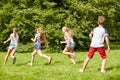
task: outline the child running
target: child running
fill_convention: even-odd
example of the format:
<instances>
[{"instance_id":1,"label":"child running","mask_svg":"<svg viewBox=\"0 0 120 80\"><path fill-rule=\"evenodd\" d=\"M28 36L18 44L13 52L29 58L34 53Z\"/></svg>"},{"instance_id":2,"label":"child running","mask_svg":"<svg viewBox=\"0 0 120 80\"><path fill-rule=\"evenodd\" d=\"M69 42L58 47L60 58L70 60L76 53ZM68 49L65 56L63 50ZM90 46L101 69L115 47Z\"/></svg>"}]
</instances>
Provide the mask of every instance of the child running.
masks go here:
<instances>
[{"instance_id":1,"label":"child running","mask_svg":"<svg viewBox=\"0 0 120 80\"><path fill-rule=\"evenodd\" d=\"M94 55L95 52L98 51L103 60L102 61L101 72L103 73L107 72L105 71L106 59L106 53L104 47L104 38L106 42L108 47L108 52L110 52L110 47L109 43L108 34L107 30L103 27L105 22L105 18L103 16L99 16L98 21L98 27L94 28L90 34L89 33L90 40L91 38L91 43L87 58L86 59L84 62L82 69L79 70L79 72L84 72L86 67L88 63Z\"/></svg>"},{"instance_id":2,"label":"child running","mask_svg":"<svg viewBox=\"0 0 120 80\"><path fill-rule=\"evenodd\" d=\"M63 51L64 56L65 55L69 55L68 56L74 65L75 64L77 63L73 60L76 58L76 54L73 53L73 51L75 44L71 36L72 36L73 32L71 29L64 26L62 29L62 31L64 34L65 41L62 41L60 42L61 44L65 43L66 45Z\"/></svg>"},{"instance_id":3,"label":"child running","mask_svg":"<svg viewBox=\"0 0 120 80\"><path fill-rule=\"evenodd\" d=\"M9 45L7 53L4 60L4 65L5 65L7 61L10 54L11 54L11 56L13 60L13 64L15 64L16 60L15 54L17 49L18 41L19 37L17 33L18 31L18 29L17 28L13 28L13 33L9 35L11 36L5 41L4 42L5 44L10 41L10 45Z\"/></svg>"},{"instance_id":4,"label":"child running","mask_svg":"<svg viewBox=\"0 0 120 80\"><path fill-rule=\"evenodd\" d=\"M42 29L41 27L37 29L37 35L36 33L34 40L32 37L31 39L34 43L34 47L35 49L32 53L32 58L30 63L27 64L30 66L32 66L34 61L35 55L37 54L41 57L48 59L48 63L51 64L52 58L47 56L47 55L42 54L41 49L41 43L46 44L46 40L44 35L43 28Z\"/></svg>"}]
</instances>

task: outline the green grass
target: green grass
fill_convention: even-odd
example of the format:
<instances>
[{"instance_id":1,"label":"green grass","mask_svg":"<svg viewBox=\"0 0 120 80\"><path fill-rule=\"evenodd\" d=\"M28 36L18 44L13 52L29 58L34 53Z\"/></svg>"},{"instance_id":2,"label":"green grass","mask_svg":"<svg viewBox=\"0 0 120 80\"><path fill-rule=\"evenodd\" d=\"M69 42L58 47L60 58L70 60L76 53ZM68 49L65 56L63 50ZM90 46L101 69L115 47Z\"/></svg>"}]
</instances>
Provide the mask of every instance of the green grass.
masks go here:
<instances>
[{"instance_id":1,"label":"green grass","mask_svg":"<svg viewBox=\"0 0 120 80\"><path fill-rule=\"evenodd\" d=\"M76 60L77 64L75 65L72 64L68 58L68 57L60 53L48 53L46 54L53 57L52 65L46 65L47 61L46 59L42 58L40 58L37 54L36 56L33 67L26 66L28 65L26 64L30 61L31 57L31 53L16 53L17 61L15 65L12 65L12 61L10 57L6 65L3 65L4 58L6 54L5 52L0 52L0 80L120 80L120 50L113 50L109 53L107 53L107 62L106 69L107 73L106 74L102 74L100 71L101 63L102 60L97 52L96 53L94 56L94 57L89 63L85 72L83 73L79 73L79 68L82 67L83 62L87 54L87 52L76 52L77 56Z\"/></svg>"}]
</instances>

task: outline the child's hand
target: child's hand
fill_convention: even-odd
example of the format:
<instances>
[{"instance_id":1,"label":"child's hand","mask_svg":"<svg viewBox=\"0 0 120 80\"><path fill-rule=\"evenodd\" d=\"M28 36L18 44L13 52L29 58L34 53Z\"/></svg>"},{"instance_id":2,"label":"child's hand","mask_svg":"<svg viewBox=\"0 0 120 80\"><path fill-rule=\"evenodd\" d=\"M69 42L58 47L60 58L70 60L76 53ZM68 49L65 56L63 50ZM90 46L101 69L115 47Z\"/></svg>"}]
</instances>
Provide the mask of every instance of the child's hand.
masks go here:
<instances>
[{"instance_id":1,"label":"child's hand","mask_svg":"<svg viewBox=\"0 0 120 80\"><path fill-rule=\"evenodd\" d=\"M8 41L4 41L4 44L8 43L6 42Z\"/></svg>"},{"instance_id":2,"label":"child's hand","mask_svg":"<svg viewBox=\"0 0 120 80\"><path fill-rule=\"evenodd\" d=\"M60 44L62 44L62 41L60 41Z\"/></svg>"},{"instance_id":3,"label":"child's hand","mask_svg":"<svg viewBox=\"0 0 120 80\"><path fill-rule=\"evenodd\" d=\"M33 38L30 39L33 41Z\"/></svg>"},{"instance_id":4,"label":"child's hand","mask_svg":"<svg viewBox=\"0 0 120 80\"><path fill-rule=\"evenodd\" d=\"M110 52L110 47L108 47L108 52Z\"/></svg>"}]
</instances>

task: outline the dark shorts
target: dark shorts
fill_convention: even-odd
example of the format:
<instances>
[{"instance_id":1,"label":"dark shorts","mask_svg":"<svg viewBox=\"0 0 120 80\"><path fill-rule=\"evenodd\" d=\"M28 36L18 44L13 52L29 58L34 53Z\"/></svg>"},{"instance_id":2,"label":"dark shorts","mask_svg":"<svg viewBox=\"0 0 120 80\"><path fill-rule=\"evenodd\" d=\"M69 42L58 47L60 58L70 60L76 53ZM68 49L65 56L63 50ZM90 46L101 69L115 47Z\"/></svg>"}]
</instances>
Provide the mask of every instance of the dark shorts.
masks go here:
<instances>
[{"instance_id":1,"label":"dark shorts","mask_svg":"<svg viewBox=\"0 0 120 80\"><path fill-rule=\"evenodd\" d=\"M35 41L34 47L37 51L40 50L41 50L41 43L37 41L36 43Z\"/></svg>"},{"instance_id":2,"label":"dark shorts","mask_svg":"<svg viewBox=\"0 0 120 80\"><path fill-rule=\"evenodd\" d=\"M103 59L106 59L106 53L104 47L95 48L91 47L90 48L88 54L88 58L92 58L93 57L95 52L98 51L100 55Z\"/></svg>"}]
</instances>

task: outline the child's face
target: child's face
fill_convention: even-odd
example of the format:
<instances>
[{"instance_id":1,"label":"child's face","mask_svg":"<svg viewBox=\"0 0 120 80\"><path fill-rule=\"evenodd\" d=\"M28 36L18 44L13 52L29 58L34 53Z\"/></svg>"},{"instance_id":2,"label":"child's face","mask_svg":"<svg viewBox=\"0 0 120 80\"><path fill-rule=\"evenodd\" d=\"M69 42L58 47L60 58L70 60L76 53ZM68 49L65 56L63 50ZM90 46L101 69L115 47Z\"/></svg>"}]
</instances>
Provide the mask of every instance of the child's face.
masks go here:
<instances>
[{"instance_id":1,"label":"child's face","mask_svg":"<svg viewBox=\"0 0 120 80\"><path fill-rule=\"evenodd\" d=\"M66 29L64 28L62 28L62 32L65 33Z\"/></svg>"},{"instance_id":2,"label":"child's face","mask_svg":"<svg viewBox=\"0 0 120 80\"><path fill-rule=\"evenodd\" d=\"M35 31L38 33L39 33L39 30Z\"/></svg>"},{"instance_id":3,"label":"child's face","mask_svg":"<svg viewBox=\"0 0 120 80\"><path fill-rule=\"evenodd\" d=\"M15 29L13 29L13 33L17 33L17 30Z\"/></svg>"}]
</instances>

